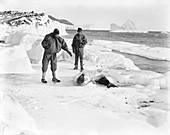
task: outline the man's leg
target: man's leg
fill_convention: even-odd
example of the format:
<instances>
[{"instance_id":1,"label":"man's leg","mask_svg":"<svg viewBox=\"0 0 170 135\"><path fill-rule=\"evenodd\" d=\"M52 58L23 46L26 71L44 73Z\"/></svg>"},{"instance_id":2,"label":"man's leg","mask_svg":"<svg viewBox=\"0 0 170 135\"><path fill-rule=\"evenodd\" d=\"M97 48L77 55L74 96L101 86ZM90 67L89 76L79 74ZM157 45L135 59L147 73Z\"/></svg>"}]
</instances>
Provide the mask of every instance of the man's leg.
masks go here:
<instances>
[{"instance_id":1,"label":"man's leg","mask_svg":"<svg viewBox=\"0 0 170 135\"><path fill-rule=\"evenodd\" d=\"M52 80L54 82L59 82L61 81L56 78L57 62L57 55L55 52L53 55L52 53L51 61L51 65L52 77L53 75Z\"/></svg>"},{"instance_id":2,"label":"man's leg","mask_svg":"<svg viewBox=\"0 0 170 135\"><path fill-rule=\"evenodd\" d=\"M44 53L42 61L42 77L41 82L43 83L47 83L46 79L45 81L46 71L47 71L50 58L50 55L48 55Z\"/></svg>"},{"instance_id":3,"label":"man's leg","mask_svg":"<svg viewBox=\"0 0 170 135\"><path fill-rule=\"evenodd\" d=\"M78 68L78 61L79 57L79 53L76 49L75 54L75 62L74 66L75 64L74 70L77 70Z\"/></svg>"},{"instance_id":4,"label":"man's leg","mask_svg":"<svg viewBox=\"0 0 170 135\"><path fill-rule=\"evenodd\" d=\"M83 66L84 65L83 62L84 49L85 48L79 48L80 60L81 71L85 70L84 69Z\"/></svg>"}]
</instances>

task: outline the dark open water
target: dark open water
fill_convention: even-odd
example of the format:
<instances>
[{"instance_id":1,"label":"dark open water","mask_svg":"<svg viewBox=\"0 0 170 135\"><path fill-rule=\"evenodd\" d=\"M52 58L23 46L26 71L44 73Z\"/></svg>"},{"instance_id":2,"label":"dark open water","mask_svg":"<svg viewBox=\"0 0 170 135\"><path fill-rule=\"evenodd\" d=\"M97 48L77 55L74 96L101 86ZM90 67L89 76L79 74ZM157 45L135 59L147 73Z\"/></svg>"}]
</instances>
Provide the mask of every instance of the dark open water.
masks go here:
<instances>
[{"instance_id":1,"label":"dark open water","mask_svg":"<svg viewBox=\"0 0 170 135\"><path fill-rule=\"evenodd\" d=\"M83 32L86 36L88 40L88 42L91 42L93 39L98 40L104 40L117 41L121 41L133 43L138 44L144 44L151 47L161 47L170 48L170 34L162 33L140 33L116 32L117 33L110 32L106 30L84 30ZM154 60L149 59L138 56L122 53L120 54L122 54L126 57L131 59L139 68L145 70L149 70L161 73L165 73L169 71L170 71L170 62L166 61ZM71 35L67 36L72 38L76 32L75 30L67 30L67 33ZM118 53L120 52L115 52Z\"/></svg>"}]
</instances>

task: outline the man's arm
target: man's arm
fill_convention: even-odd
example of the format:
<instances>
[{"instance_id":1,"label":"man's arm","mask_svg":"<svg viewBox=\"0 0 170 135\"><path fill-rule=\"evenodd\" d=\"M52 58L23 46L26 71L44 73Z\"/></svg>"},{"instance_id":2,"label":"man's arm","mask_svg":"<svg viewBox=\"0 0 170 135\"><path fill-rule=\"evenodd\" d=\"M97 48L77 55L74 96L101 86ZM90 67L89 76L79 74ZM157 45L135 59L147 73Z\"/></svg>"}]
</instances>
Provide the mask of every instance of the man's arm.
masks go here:
<instances>
[{"instance_id":1,"label":"man's arm","mask_svg":"<svg viewBox=\"0 0 170 135\"><path fill-rule=\"evenodd\" d=\"M41 43L44 49L48 49L50 47L50 43L48 38L50 37L46 35L42 42Z\"/></svg>"},{"instance_id":2,"label":"man's arm","mask_svg":"<svg viewBox=\"0 0 170 135\"><path fill-rule=\"evenodd\" d=\"M76 36L74 36L72 43L72 50L74 54L75 52L75 48L76 40Z\"/></svg>"},{"instance_id":3,"label":"man's arm","mask_svg":"<svg viewBox=\"0 0 170 135\"><path fill-rule=\"evenodd\" d=\"M72 55L71 53L68 49L68 47L64 39L60 37L59 39L62 46L60 47L67 52L71 57Z\"/></svg>"},{"instance_id":4,"label":"man's arm","mask_svg":"<svg viewBox=\"0 0 170 135\"><path fill-rule=\"evenodd\" d=\"M87 40L85 36L83 34L82 40L82 44L85 45L87 44Z\"/></svg>"},{"instance_id":5,"label":"man's arm","mask_svg":"<svg viewBox=\"0 0 170 135\"><path fill-rule=\"evenodd\" d=\"M75 46L75 35L72 42L72 48L76 47Z\"/></svg>"}]
</instances>

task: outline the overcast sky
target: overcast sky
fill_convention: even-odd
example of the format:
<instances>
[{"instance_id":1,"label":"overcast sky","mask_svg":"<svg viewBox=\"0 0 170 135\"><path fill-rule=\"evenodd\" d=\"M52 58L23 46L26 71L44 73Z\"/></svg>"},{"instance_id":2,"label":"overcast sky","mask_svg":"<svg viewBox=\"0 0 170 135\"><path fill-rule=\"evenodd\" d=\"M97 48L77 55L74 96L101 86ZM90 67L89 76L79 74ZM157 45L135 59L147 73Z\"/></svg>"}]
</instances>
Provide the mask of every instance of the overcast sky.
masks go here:
<instances>
[{"instance_id":1,"label":"overcast sky","mask_svg":"<svg viewBox=\"0 0 170 135\"><path fill-rule=\"evenodd\" d=\"M135 22L136 26L139 30L170 30L168 26L168 21L170 24L170 13L169 15L170 9L170 0L0 0L0 10L4 11L5 10L10 10L29 11L44 12L52 15L58 18L64 18L76 24L94 24L98 28L105 29L109 29L111 23L115 23L121 25L129 19Z\"/></svg>"}]
</instances>

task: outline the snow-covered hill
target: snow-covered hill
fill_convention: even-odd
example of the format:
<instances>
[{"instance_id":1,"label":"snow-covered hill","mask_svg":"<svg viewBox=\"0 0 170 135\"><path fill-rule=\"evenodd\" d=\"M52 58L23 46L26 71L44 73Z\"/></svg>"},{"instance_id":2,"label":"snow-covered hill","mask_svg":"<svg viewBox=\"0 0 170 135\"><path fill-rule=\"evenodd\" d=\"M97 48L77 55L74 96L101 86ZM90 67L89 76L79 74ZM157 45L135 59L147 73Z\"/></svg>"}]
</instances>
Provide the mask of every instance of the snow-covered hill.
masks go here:
<instances>
[{"instance_id":1,"label":"snow-covered hill","mask_svg":"<svg viewBox=\"0 0 170 135\"><path fill-rule=\"evenodd\" d=\"M49 14L47 20L44 21L46 22L41 21L43 20L42 18L47 15L44 13L35 13L34 11L28 12L11 11L3 11L5 12L0 12L0 23L4 23L4 22L10 25L15 26L21 25L24 24L32 24L35 20L37 21L37 25L43 25L43 22L46 25L50 20L60 22L58 23L62 23L68 25L73 25L72 23L67 20L63 19L58 19L50 15Z\"/></svg>"},{"instance_id":2,"label":"snow-covered hill","mask_svg":"<svg viewBox=\"0 0 170 135\"><path fill-rule=\"evenodd\" d=\"M0 13L0 31L1 31L0 35L0 39L1 41L5 40L8 35L9 34L17 32L28 33L34 34L37 35L44 35L51 32L56 28L58 28L60 31L60 35L66 35L65 26L73 24L69 22L69 21L61 19L57 19L44 13L35 13L34 11L30 12L9 11L8 11L5 11Z\"/></svg>"}]
</instances>

